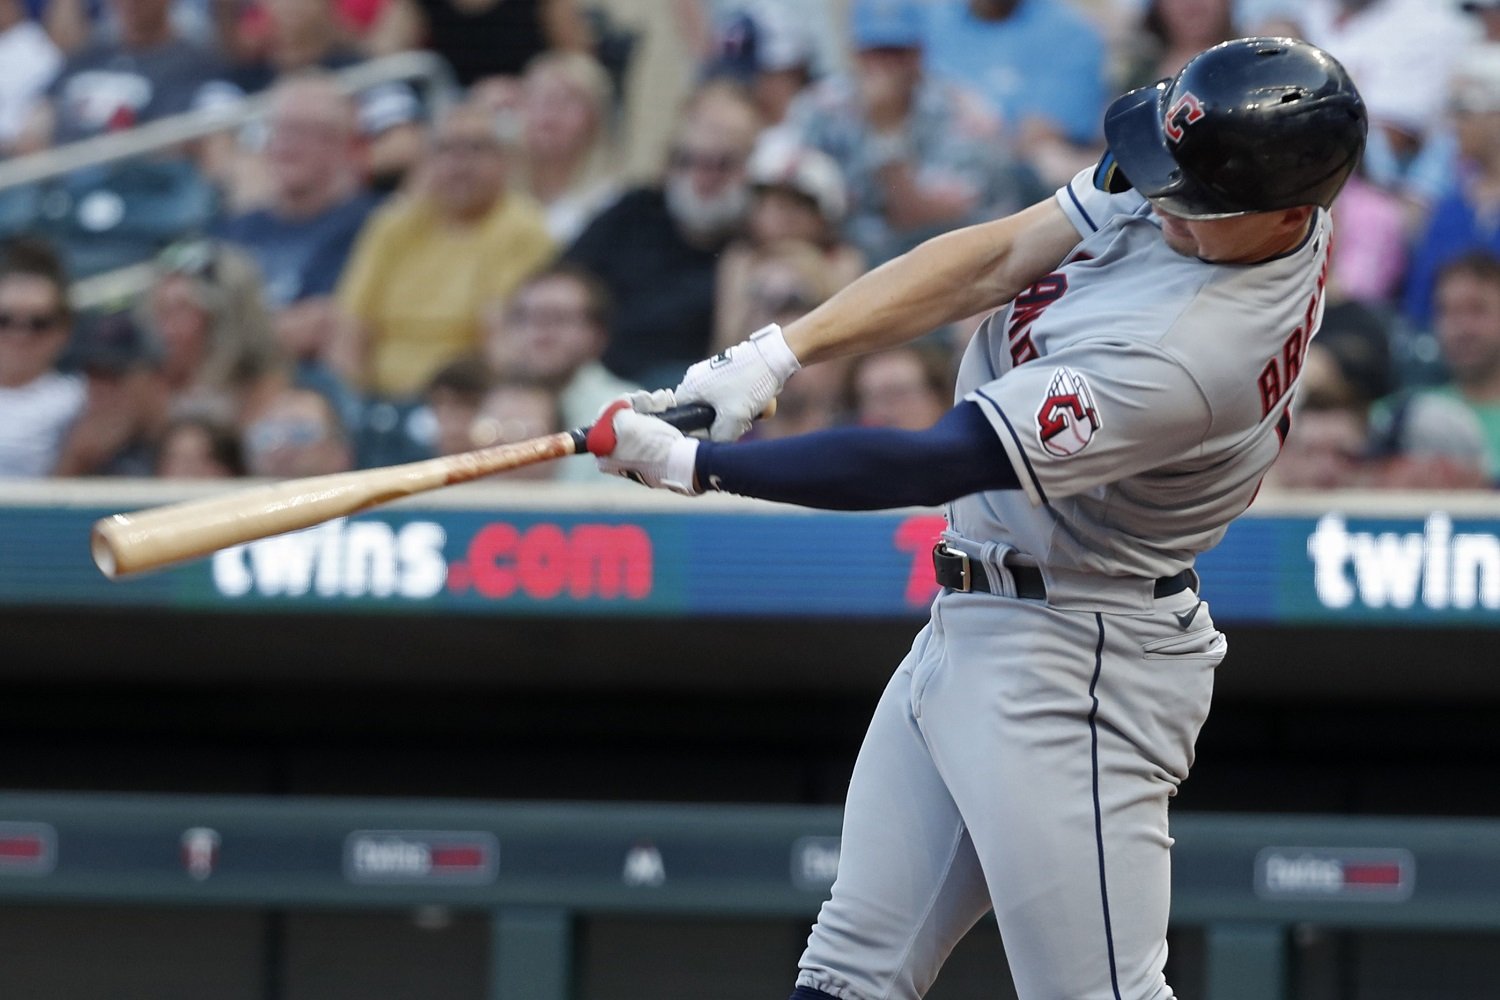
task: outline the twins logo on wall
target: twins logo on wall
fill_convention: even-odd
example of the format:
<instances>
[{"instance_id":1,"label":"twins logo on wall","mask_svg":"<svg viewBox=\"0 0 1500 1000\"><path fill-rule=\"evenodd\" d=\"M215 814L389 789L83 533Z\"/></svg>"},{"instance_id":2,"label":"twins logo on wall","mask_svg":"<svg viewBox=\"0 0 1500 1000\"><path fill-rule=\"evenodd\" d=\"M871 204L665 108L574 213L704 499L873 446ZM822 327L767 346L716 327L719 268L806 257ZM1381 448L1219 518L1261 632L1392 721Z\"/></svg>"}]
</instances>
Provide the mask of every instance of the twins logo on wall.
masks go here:
<instances>
[{"instance_id":1,"label":"twins logo on wall","mask_svg":"<svg viewBox=\"0 0 1500 1000\"><path fill-rule=\"evenodd\" d=\"M843 547L868 554L858 612L896 614L927 607L936 591L930 560L931 546L946 525L942 515L910 512L892 517L797 518L748 535L743 524L710 518L634 523L558 520L509 522L482 519L343 520L219 552L208 567L216 600L321 602L368 599L417 606L433 601L477 611L514 599L535 610L540 602L555 602L561 611L582 600L601 610L658 609L675 613L812 613L814 598L843 601L806 582L807 545ZM1500 535L1489 521L1458 523L1447 513L1435 512L1421 519L1353 520L1335 512L1313 519L1250 518L1200 561L1227 618L1343 620L1395 611L1423 619L1482 616L1500 610ZM1057 371L1036 417L1038 436L1049 453L1062 458L1082 452L1103 425L1088 384L1066 368ZM791 537L781 548L764 544L767 536ZM694 562L712 541L712 558ZM747 577L767 584L746 589Z\"/></svg>"},{"instance_id":2,"label":"twins logo on wall","mask_svg":"<svg viewBox=\"0 0 1500 1000\"><path fill-rule=\"evenodd\" d=\"M634 524L535 524L524 527L498 521L481 526L454 558L447 554L451 539L443 523L418 519L398 526L377 519L339 519L316 527L222 550L211 560L214 587L221 596L429 599L444 593L473 595L495 601L519 596L536 600L568 599L641 600L652 594L654 546L646 529Z\"/></svg>"},{"instance_id":3,"label":"twins logo on wall","mask_svg":"<svg viewBox=\"0 0 1500 1000\"><path fill-rule=\"evenodd\" d=\"M1318 603L1331 610L1407 610L1427 612L1500 611L1500 536L1490 532L1458 530L1449 514L1440 511L1430 514L1411 531L1354 530L1338 512L1321 516L1305 543Z\"/></svg>"},{"instance_id":4,"label":"twins logo on wall","mask_svg":"<svg viewBox=\"0 0 1500 1000\"><path fill-rule=\"evenodd\" d=\"M522 519L515 522L446 515L442 520L389 521L375 517L344 519L216 552L208 568L216 598L249 603L265 599L306 603L370 599L397 604L438 601L455 608L480 610L510 601L535 610L539 601L561 607L585 601L601 610L633 610L814 613L839 597L805 581L805 545L796 532L808 533L810 521L796 517L786 544L766 546L763 538L780 530L749 533L722 518L644 519L640 523ZM869 589L858 605L864 613L892 614L925 608L936 592L929 551L946 524L942 515L909 513L881 522L839 519L837 523L869 557ZM836 548L839 542L817 527L818 544ZM746 590L746 578L767 581L767 586ZM694 561L709 550L713 557Z\"/></svg>"}]
</instances>

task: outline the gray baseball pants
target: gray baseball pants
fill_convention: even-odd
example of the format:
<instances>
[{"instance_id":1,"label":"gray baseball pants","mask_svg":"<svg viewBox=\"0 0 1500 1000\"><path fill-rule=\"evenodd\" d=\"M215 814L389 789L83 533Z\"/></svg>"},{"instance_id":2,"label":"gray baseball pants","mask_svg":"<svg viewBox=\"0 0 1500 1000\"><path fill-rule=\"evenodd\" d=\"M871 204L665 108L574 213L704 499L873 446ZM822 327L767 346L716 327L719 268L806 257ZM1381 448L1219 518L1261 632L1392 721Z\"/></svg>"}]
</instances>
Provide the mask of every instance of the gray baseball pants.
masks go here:
<instances>
[{"instance_id":1,"label":"gray baseball pants","mask_svg":"<svg viewBox=\"0 0 1500 1000\"><path fill-rule=\"evenodd\" d=\"M1168 1000L1173 995L1164 978L1170 880L1167 802L1188 772L1226 643L1193 590L1155 600L1145 615L1057 609L1039 601L944 591L878 704L850 780L838 874L801 959L798 983L849 1000L923 997L955 943L988 911L994 909L1020 1000Z\"/></svg>"}]
</instances>

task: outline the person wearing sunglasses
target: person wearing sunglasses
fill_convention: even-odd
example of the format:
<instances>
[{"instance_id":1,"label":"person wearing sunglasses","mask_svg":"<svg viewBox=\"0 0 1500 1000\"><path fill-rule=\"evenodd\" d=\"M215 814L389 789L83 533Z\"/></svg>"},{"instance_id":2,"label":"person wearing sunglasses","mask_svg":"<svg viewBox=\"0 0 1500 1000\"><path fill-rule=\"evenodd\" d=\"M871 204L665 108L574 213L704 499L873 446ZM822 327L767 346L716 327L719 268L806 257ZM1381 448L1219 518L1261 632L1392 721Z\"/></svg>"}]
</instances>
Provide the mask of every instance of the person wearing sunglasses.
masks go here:
<instances>
[{"instance_id":1,"label":"person wearing sunglasses","mask_svg":"<svg viewBox=\"0 0 1500 1000\"><path fill-rule=\"evenodd\" d=\"M19 241L8 245L0 259L0 477L41 477L53 472L66 434L83 407L85 394L81 379L59 372L56 365L69 340L71 321L62 266L51 248L39 242Z\"/></svg>"},{"instance_id":2,"label":"person wearing sunglasses","mask_svg":"<svg viewBox=\"0 0 1500 1000\"><path fill-rule=\"evenodd\" d=\"M354 467L354 458L346 430L333 403L317 390L293 386L285 389L270 401L242 435L243 456L249 474L256 477L287 478L321 475L347 471Z\"/></svg>"}]
</instances>

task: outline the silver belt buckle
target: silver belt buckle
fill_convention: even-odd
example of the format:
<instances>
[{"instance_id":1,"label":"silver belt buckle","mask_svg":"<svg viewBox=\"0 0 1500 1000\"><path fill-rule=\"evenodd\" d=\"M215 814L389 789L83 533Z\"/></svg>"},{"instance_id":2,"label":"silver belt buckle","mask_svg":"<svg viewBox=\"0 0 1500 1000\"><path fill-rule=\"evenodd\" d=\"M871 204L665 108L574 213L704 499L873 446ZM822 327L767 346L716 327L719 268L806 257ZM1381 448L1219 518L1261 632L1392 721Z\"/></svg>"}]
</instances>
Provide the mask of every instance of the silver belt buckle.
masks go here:
<instances>
[{"instance_id":1,"label":"silver belt buckle","mask_svg":"<svg viewBox=\"0 0 1500 1000\"><path fill-rule=\"evenodd\" d=\"M943 556L955 556L960 559L961 579L961 585L959 592L968 593L972 592L972 583L971 560L968 553L952 548L945 541L941 543Z\"/></svg>"}]
</instances>

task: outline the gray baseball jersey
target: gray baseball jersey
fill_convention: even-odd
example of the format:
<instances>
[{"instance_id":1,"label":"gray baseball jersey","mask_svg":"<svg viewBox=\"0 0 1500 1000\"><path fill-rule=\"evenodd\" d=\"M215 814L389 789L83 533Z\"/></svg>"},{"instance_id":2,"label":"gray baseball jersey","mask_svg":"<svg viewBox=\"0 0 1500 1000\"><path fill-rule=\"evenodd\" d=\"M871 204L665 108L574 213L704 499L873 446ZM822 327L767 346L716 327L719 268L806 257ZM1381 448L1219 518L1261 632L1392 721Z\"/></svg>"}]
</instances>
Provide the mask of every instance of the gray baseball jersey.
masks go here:
<instances>
[{"instance_id":1,"label":"gray baseball jersey","mask_svg":"<svg viewBox=\"0 0 1500 1000\"><path fill-rule=\"evenodd\" d=\"M982 564L996 593L941 591L927 623L881 698L851 778L838 876L802 956L798 985L845 1000L913 1000L924 995L952 947L988 909L995 913L1021 1000L1171 1000L1164 974L1170 878L1167 801L1187 774L1226 644L1195 589L1157 589L1154 580L1184 571L1249 504L1288 427L1287 409L1305 348L1320 319L1330 233L1328 214L1319 210L1305 241L1279 258L1250 265L1211 264L1170 250L1148 203L1134 193L1104 195L1084 173L1057 194L1081 241L1063 264L982 323L961 364L957 395L980 405L1016 467L1023 489L981 493L950 504L948 541ZM1036 564L1046 583L1046 599L1005 598L1009 564Z\"/></svg>"},{"instance_id":2,"label":"gray baseball jersey","mask_svg":"<svg viewBox=\"0 0 1500 1000\"><path fill-rule=\"evenodd\" d=\"M1040 566L1056 599L1090 597L1090 576L1155 578L1181 571L1220 540L1229 521L1247 509L1289 425L1286 409L1307 342L1321 320L1330 233L1328 214L1321 210L1304 243L1278 259L1249 266L1209 264L1169 249L1148 203L1133 191L1111 196L1095 189L1085 171L1060 192L1057 199L1084 239L1059 270L1042 279L981 324L960 366L956 392L985 411L1020 474L1024 491L976 494L950 505L951 528L963 538L1009 544ZM1136 603L1144 608L1150 590L1142 588Z\"/></svg>"}]
</instances>

